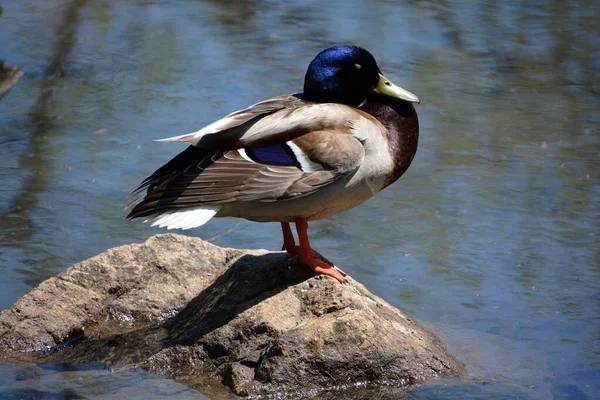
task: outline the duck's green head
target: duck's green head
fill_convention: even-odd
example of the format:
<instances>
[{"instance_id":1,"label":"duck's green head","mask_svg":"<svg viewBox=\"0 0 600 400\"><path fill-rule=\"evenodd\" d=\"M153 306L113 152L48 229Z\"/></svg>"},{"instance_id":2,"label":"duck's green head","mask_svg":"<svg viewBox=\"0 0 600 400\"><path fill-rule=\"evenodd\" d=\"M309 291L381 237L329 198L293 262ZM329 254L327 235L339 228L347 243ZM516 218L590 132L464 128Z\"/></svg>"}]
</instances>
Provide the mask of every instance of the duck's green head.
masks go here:
<instances>
[{"instance_id":1,"label":"duck's green head","mask_svg":"<svg viewBox=\"0 0 600 400\"><path fill-rule=\"evenodd\" d=\"M305 77L303 97L307 100L321 103L328 102L341 103L356 107L363 103L367 97L372 92L410 102L419 102L418 97L410 92L394 84L382 74L373 56L366 50L360 47L352 45L343 45L329 48L320 52L310 64Z\"/></svg>"}]
</instances>

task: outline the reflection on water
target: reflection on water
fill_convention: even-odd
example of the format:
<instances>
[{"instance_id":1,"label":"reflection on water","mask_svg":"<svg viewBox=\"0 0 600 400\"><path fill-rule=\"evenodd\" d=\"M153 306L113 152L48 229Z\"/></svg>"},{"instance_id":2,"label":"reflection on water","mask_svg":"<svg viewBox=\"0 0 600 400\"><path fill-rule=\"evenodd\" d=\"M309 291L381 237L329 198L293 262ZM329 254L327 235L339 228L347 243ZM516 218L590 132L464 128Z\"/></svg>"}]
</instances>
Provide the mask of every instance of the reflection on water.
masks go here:
<instances>
[{"instance_id":1,"label":"reflection on water","mask_svg":"<svg viewBox=\"0 0 600 400\"><path fill-rule=\"evenodd\" d=\"M0 307L5 308L37 284L75 262L117 245L141 241L158 230L123 220L127 195L139 181L182 147L155 143L153 139L193 131L229 112L274 95L300 91L306 65L321 48L346 41L364 46L373 52L386 74L424 100L418 108L422 128L420 149L411 168L400 181L364 205L345 214L312 225L314 246L376 293L427 323L470 368L470 377L416 390L408 398L504 398L596 398L600 392L600 208L600 129L598 9L594 1L546 1L531 3L416 1L403 5L392 1L290 2L181 1L174 4L150 1L25 0L6 3L0 21L1 57L27 74L0 103L0 239ZM162 395L193 396L185 388L142 372L99 373L97 369L53 372L40 379L49 389L21 376L39 373L38 367L2 366L0 386L6 396L26 397L39 390L60 397L127 395L149 385L172 385ZM214 240L220 246L278 249L281 240L277 225L220 219L189 233ZM69 375L93 376L69 391L58 383Z\"/></svg>"},{"instance_id":2,"label":"reflection on water","mask_svg":"<svg viewBox=\"0 0 600 400\"><path fill-rule=\"evenodd\" d=\"M95 364L73 367L62 363L52 365L26 366L16 366L0 365L0 372L2 376L2 400L38 399L53 400L98 399L149 399L158 398L179 399L204 398L195 391L175 382L144 372L131 370L115 372L107 370L103 364Z\"/></svg>"}]
</instances>

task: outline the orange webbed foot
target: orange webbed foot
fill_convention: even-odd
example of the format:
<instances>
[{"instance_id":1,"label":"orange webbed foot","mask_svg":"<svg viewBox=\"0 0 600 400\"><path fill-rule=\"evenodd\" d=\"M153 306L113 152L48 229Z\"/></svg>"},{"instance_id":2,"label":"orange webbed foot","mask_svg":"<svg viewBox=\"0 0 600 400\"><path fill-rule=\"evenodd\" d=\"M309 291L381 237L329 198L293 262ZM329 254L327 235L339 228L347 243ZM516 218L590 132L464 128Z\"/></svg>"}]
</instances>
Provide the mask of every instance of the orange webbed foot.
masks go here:
<instances>
[{"instance_id":1,"label":"orange webbed foot","mask_svg":"<svg viewBox=\"0 0 600 400\"><path fill-rule=\"evenodd\" d=\"M316 258L312 257L312 255L306 258L302 257L302 254L298 254L302 263L310 267L315 273L327 275L335 279L342 284L345 284L345 279L339 270L337 270L335 266L329 264Z\"/></svg>"},{"instance_id":2,"label":"orange webbed foot","mask_svg":"<svg viewBox=\"0 0 600 400\"><path fill-rule=\"evenodd\" d=\"M288 223L281 223L282 227L284 242L282 249L299 257L302 263L310 267L316 273L330 276L341 283L345 283L345 279L341 273L337 270L332 262L318 252L312 249L309 242L307 233L308 225L306 219L299 218L295 220L297 229L300 245L296 245L290 228Z\"/></svg>"},{"instance_id":3,"label":"orange webbed foot","mask_svg":"<svg viewBox=\"0 0 600 400\"><path fill-rule=\"evenodd\" d=\"M327 264L332 267L336 266L329 260L324 256L317 251L313 249L311 249L311 255L313 259L319 260ZM295 245L291 246L286 246L284 242L284 244L281 249L295 256L299 256L300 250L300 246Z\"/></svg>"}]
</instances>

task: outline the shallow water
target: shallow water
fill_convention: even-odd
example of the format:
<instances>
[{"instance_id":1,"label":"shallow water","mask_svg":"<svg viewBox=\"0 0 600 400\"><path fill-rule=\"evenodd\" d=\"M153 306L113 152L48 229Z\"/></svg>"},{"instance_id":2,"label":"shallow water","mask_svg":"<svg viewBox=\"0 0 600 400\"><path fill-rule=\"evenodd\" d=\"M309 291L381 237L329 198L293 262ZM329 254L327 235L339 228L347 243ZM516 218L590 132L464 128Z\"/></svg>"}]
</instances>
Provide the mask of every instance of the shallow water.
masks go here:
<instances>
[{"instance_id":1,"label":"shallow water","mask_svg":"<svg viewBox=\"0 0 600 400\"><path fill-rule=\"evenodd\" d=\"M469 377L438 382L409 392L408 399L522 398L592 399L600 397L600 70L599 9L594 1L476 2L312 1L300 3L285 1L85 1L11 0L2 2L0 58L23 69L25 76L0 104L0 309L5 309L34 286L76 262L115 246L140 241L161 231L124 218L128 193L146 176L184 146L155 143L154 139L193 131L232 111L274 95L300 91L306 66L319 49L345 41L361 45L373 52L386 76L420 96L421 143L415 161L401 180L362 206L331 219L311 224L311 239L316 248L375 293L424 322L469 369ZM108 371L97 366L0 366L0 398L202 398L201 394L175 383L140 371ZM188 232L227 247L279 249L281 239L278 225L223 219Z\"/></svg>"}]
</instances>

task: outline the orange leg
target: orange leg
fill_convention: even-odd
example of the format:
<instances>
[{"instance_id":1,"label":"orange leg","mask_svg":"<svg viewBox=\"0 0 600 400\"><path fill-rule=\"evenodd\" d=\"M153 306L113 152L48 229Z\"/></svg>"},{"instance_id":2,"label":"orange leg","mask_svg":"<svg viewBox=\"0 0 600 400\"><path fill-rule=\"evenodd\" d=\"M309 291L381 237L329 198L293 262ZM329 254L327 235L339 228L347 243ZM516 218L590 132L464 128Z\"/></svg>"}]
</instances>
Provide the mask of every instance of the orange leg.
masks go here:
<instances>
[{"instance_id":1,"label":"orange leg","mask_svg":"<svg viewBox=\"0 0 600 400\"><path fill-rule=\"evenodd\" d=\"M284 243L283 244L282 249L292 254L297 254L299 249L295 242L295 240L290 227L290 224L282 222L281 225L283 236Z\"/></svg>"},{"instance_id":2,"label":"orange leg","mask_svg":"<svg viewBox=\"0 0 600 400\"><path fill-rule=\"evenodd\" d=\"M281 224L283 236L283 244L282 249L293 255L298 255L300 251L300 247L296 243L290 227L289 223L282 223ZM335 265L325 257L315 250L311 249L312 255L313 253L313 258L319 258L323 261L331 266Z\"/></svg>"},{"instance_id":3,"label":"orange leg","mask_svg":"<svg viewBox=\"0 0 600 400\"><path fill-rule=\"evenodd\" d=\"M302 263L310 267L315 273L328 275L339 281L341 283L345 283L345 280L341 273L332 265L326 262L327 260L323 258L320 254L311 249L308 237L308 224L306 218L297 218L295 221L300 245L298 247L298 254ZM286 233L284 228L284 242ZM289 232L291 235L291 230Z\"/></svg>"}]
</instances>

